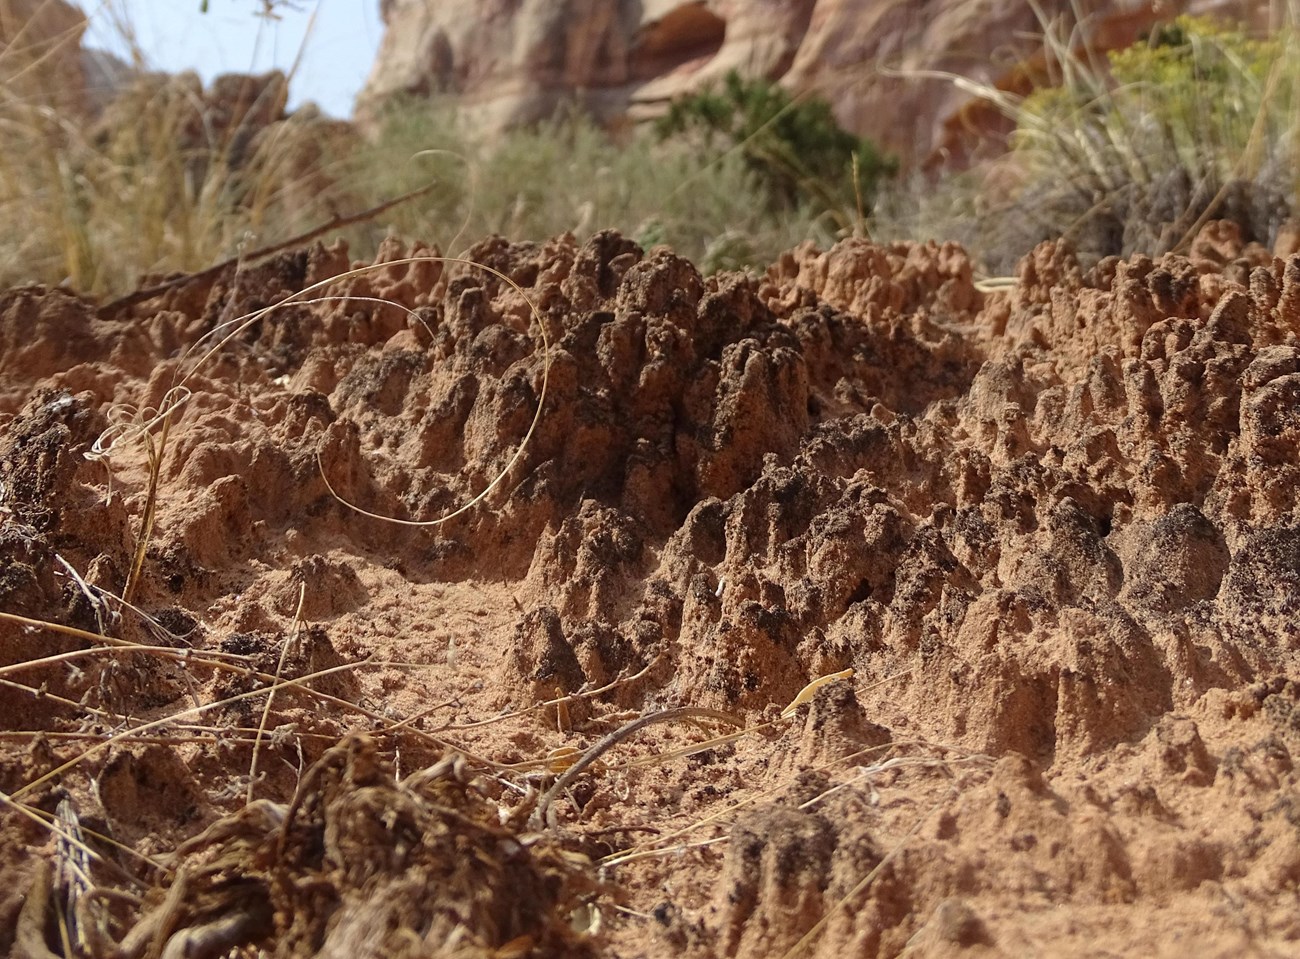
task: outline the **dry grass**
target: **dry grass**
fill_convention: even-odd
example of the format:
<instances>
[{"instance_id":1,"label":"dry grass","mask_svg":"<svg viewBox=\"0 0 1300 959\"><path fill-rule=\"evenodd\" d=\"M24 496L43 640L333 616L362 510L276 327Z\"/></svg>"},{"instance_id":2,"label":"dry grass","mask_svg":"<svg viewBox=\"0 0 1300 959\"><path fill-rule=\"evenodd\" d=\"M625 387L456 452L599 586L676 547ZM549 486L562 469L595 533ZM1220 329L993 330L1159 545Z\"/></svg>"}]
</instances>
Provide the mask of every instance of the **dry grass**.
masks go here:
<instances>
[{"instance_id":1,"label":"dry grass","mask_svg":"<svg viewBox=\"0 0 1300 959\"><path fill-rule=\"evenodd\" d=\"M304 110L286 115L287 80L282 76L222 80L205 90L194 75L140 75L98 118L52 95L61 84L25 82L40 74L52 51L11 44L0 52L0 286L35 281L97 295L119 295L174 272L199 272L215 262L263 248L417 188L427 194L373 224L339 228L357 258L370 258L389 232L419 237L452 252L486 234L499 233L516 240L540 240L568 230L579 237L613 227L647 245L666 242L710 271L725 267L761 267L781 251L808 238L828 242L837 234L833 219L797 208L774 213L740 155L710 159L684 143L659 144L647 135L619 147L590 122L574 113L488 143L465 133L446 106L422 100L392 103L376 136L365 142L349 127ZM69 29L55 46L74 47L79 37Z\"/></svg>"},{"instance_id":2,"label":"dry grass","mask_svg":"<svg viewBox=\"0 0 1300 959\"><path fill-rule=\"evenodd\" d=\"M1271 244L1296 205L1300 86L1295 54L1300 37L1293 24L1262 40L1213 21L1181 18L1130 48L1106 55L1090 49L1087 30L1067 19L1050 19L1039 12L1048 69L1033 92L1021 97L953 74L931 73L990 103L1016 124L1010 155L924 189L922 184L892 199L885 230L894 235L934 235L962 241L991 274L1006 274L1038 241L1066 237L1087 264L1107 255L1159 254L1184 250L1207 219L1236 221L1246 239Z\"/></svg>"},{"instance_id":3,"label":"dry grass","mask_svg":"<svg viewBox=\"0 0 1300 959\"><path fill-rule=\"evenodd\" d=\"M313 167L311 137L321 135L310 118L290 119L263 127L263 118L279 114L286 89L282 76L233 91L235 113L216 123L197 79L191 75L173 78L143 77L95 123L60 112L55 104L13 94L12 85L0 84L0 234L5 245L0 283L36 280L94 294L124 291L157 274L199 270L245 246L289 236L329 216L329 203L310 197L309 177L326 175Z\"/></svg>"},{"instance_id":4,"label":"dry grass","mask_svg":"<svg viewBox=\"0 0 1300 959\"><path fill-rule=\"evenodd\" d=\"M719 158L707 155L685 142L658 143L647 133L618 145L588 119L571 113L489 142L476 137L458 121L450 105L432 101L396 101L381 119L378 135L355 159L371 188L381 194L396 194L428 182L435 185L431 196L396 211L393 218L355 237L358 249L373 245L388 230L434 241L444 250L458 250L462 243L495 232L515 240L541 241L567 230L582 239L600 229L616 229L647 247L662 243L696 262L705 273L728 267L762 267L780 252L807 239L831 242L839 230L833 219L805 208L776 212L765 199L764 188L737 150Z\"/></svg>"}]
</instances>

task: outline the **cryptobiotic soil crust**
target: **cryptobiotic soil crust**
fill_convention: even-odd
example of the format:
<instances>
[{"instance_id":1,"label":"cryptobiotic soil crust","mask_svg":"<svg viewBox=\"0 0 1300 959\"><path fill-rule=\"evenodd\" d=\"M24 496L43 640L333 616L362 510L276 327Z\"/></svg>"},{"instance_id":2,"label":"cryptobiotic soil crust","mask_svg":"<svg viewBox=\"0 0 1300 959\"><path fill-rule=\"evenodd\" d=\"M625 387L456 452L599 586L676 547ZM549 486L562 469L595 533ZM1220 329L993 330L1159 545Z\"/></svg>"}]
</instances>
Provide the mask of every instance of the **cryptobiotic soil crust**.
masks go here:
<instances>
[{"instance_id":1,"label":"cryptobiotic soil crust","mask_svg":"<svg viewBox=\"0 0 1300 959\"><path fill-rule=\"evenodd\" d=\"M1085 272L1065 247L1046 243L1022 262L1010 288L981 293L960 247L846 241L827 252L799 248L758 276L701 276L689 261L609 234L530 245L487 239L468 255L518 284L466 263L391 263L421 251L389 242L381 269L339 280L261 317L197 362L234 320L348 270L346 250L316 246L112 313L62 292L26 287L0 297L0 838L0 950L21 954L311 956L1279 956L1300 954L1300 624L1300 257L1284 261L1210 223L1184 258L1106 260ZM152 529L130 608L120 603L150 501L149 445L140 430L120 432L107 460L84 456L113 424L144 423L182 379L189 398L150 431L160 464ZM505 479L469 509L438 527L393 526L348 507L407 520L437 519L470 501L508 467ZM545 383L539 425L514 464Z\"/></svg>"}]
</instances>

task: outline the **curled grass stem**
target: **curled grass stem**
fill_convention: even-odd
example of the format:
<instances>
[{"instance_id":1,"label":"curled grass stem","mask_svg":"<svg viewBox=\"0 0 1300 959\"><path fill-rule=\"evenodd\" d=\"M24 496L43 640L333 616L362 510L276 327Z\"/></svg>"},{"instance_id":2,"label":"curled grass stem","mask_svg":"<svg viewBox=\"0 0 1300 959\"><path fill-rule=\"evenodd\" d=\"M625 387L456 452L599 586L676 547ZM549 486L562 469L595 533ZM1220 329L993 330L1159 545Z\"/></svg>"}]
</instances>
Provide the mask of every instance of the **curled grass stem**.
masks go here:
<instances>
[{"instance_id":1,"label":"curled grass stem","mask_svg":"<svg viewBox=\"0 0 1300 959\"><path fill-rule=\"evenodd\" d=\"M743 728L744 721L723 711L702 707L683 706L649 713L621 726L585 751L582 756L567 769L540 798L531 818L532 825L536 828L555 825L549 814L554 799L571 785L578 776L595 762L607 751L641 730L655 724L690 719L705 719L722 722Z\"/></svg>"}]
</instances>

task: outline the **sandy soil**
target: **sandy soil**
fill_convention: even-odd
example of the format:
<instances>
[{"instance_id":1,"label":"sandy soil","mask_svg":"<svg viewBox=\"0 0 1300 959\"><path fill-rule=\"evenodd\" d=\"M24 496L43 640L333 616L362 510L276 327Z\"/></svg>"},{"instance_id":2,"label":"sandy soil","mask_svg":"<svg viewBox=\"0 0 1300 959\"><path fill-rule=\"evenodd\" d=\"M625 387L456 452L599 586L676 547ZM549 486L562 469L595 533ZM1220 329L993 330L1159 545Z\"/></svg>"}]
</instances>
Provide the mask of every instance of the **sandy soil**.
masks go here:
<instances>
[{"instance_id":1,"label":"sandy soil","mask_svg":"<svg viewBox=\"0 0 1300 959\"><path fill-rule=\"evenodd\" d=\"M522 287L467 264L405 263L392 243L379 270L338 280L259 318L205 354L239 318L347 270L346 250L318 247L113 313L58 291L15 289L0 299L0 953L147 957L244 955L415 956L1280 956L1300 954L1300 803L1294 759L1300 751L1300 256L1283 262L1210 223L1186 258L1111 260L1082 272L1068 251L1048 243L1022 262L1013 288L980 293L961 248L851 242L788 254L762 278L701 277L689 262L609 234L532 246L486 240L469 254ZM180 383L189 397L149 434L161 456L154 522L130 608L120 603L149 504L149 446L140 427ZM345 506L418 522L443 516L487 490L476 504L438 527L392 525Z\"/></svg>"}]
</instances>

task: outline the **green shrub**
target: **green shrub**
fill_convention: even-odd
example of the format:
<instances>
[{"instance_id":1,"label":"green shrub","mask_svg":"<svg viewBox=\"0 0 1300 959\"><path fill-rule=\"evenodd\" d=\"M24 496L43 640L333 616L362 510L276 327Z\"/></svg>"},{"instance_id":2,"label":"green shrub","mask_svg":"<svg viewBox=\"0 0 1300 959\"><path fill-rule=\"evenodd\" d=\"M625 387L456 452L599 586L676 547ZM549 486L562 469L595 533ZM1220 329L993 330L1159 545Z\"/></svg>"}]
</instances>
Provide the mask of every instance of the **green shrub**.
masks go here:
<instances>
[{"instance_id":1,"label":"green shrub","mask_svg":"<svg viewBox=\"0 0 1300 959\"><path fill-rule=\"evenodd\" d=\"M858 197L869 210L883 181L897 173L897 161L880 153L872 143L840 128L827 102L814 97L794 99L785 89L767 80L743 78L734 70L726 76L720 89L707 89L675 101L655 125L659 139L694 138L716 156L738 151L767 191L769 206L790 210L807 203L819 211L839 212L856 209Z\"/></svg>"}]
</instances>

